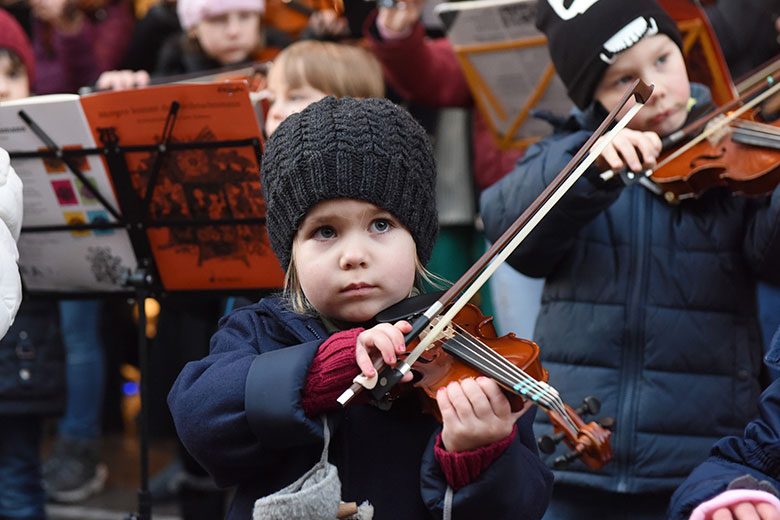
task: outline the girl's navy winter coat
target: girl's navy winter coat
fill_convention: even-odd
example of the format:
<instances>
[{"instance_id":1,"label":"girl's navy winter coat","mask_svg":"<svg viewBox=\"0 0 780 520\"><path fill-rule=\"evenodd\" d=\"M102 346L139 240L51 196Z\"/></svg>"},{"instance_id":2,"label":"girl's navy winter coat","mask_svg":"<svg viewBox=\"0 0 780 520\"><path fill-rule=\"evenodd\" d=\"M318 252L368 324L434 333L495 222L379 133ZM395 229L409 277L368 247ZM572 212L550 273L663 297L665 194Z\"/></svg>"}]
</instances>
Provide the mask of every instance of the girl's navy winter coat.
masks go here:
<instances>
[{"instance_id":1,"label":"girl's navy winter coat","mask_svg":"<svg viewBox=\"0 0 780 520\"><path fill-rule=\"evenodd\" d=\"M319 460L323 446L321 420L304 416L301 399L309 367L319 347L328 336L320 320L290 312L277 297L268 297L253 305L238 309L221 321L219 330L212 339L210 353L205 359L187 364L167 397L179 436L190 453L210 472L220 486L238 486L228 519L251 519L253 501L293 482ZM336 425L329 452L329 460L338 468L344 501L369 502L375 507L375 519L424 519L441 517L447 484L432 450L440 426L431 416L422 414L417 399L401 398L387 412L369 404L349 406L330 415ZM538 457L531 429L532 413L525 414L518 422L518 434L508 449L472 483L454 493L453 518L540 519L551 496L552 475Z\"/></svg>"},{"instance_id":2,"label":"girl's navy winter coat","mask_svg":"<svg viewBox=\"0 0 780 520\"><path fill-rule=\"evenodd\" d=\"M612 441L615 459L594 475L579 462L556 474L556 481L626 493L673 490L706 457L713 443L722 436L739 433L757 412L762 346L756 307L756 277L780 284L780 187L767 198L751 199L715 189L673 206L641 185L604 186L593 167L569 191L508 260L512 266L527 275L547 278L534 336L553 384L567 403L576 404L591 393L602 400L601 414L617 419ZM585 112L576 112L549 137L530 147L515 169L481 195L481 211L488 239L496 240L566 164L604 118L595 105ZM709 94L700 85L691 85L698 103L709 102ZM537 433L546 433L550 426L539 423Z\"/></svg>"},{"instance_id":3,"label":"girl's navy winter coat","mask_svg":"<svg viewBox=\"0 0 780 520\"><path fill-rule=\"evenodd\" d=\"M709 458L695 470L673 495L668 516L669 520L683 520L689 518L691 511L699 504L710 499L726 490L730 483L749 475L757 482L765 482L771 484L775 492L780 491L780 380L776 380L762 393L759 405L760 415L746 427L743 437L732 436L721 439L713 447ZM766 361L771 368L780 368L780 328L774 336Z\"/></svg>"}]
</instances>

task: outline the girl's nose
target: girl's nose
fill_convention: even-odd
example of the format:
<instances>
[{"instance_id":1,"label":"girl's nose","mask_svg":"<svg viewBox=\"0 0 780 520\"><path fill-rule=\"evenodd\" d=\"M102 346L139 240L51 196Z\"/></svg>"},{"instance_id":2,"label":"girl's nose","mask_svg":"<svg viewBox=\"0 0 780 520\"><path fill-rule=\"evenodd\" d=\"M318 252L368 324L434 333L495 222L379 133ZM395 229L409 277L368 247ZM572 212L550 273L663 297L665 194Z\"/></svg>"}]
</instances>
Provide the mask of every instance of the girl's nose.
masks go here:
<instances>
[{"instance_id":1,"label":"girl's nose","mask_svg":"<svg viewBox=\"0 0 780 520\"><path fill-rule=\"evenodd\" d=\"M339 261L341 269L352 269L366 267L368 259L366 248L357 240L350 240L345 242Z\"/></svg>"},{"instance_id":2,"label":"girl's nose","mask_svg":"<svg viewBox=\"0 0 780 520\"><path fill-rule=\"evenodd\" d=\"M281 99L276 99L269 108L268 113L268 117L279 123L295 112L293 105L286 96Z\"/></svg>"},{"instance_id":3,"label":"girl's nose","mask_svg":"<svg viewBox=\"0 0 780 520\"><path fill-rule=\"evenodd\" d=\"M227 24L227 33L230 35L235 35L239 33L240 27L240 21L238 13L233 12L229 14Z\"/></svg>"}]
</instances>

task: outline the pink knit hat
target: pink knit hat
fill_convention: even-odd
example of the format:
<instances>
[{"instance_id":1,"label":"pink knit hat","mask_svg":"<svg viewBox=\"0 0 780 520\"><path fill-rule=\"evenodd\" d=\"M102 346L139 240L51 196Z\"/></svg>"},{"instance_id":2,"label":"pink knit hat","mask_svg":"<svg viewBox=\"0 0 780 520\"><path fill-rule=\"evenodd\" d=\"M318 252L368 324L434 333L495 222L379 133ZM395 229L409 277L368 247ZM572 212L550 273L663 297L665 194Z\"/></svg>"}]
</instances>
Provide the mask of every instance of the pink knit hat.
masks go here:
<instances>
[{"instance_id":1,"label":"pink knit hat","mask_svg":"<svg viewBox=\"0 0 780 520\"><path fill-rule=\"evenodd\" d=\"M0 48L8 49L17 55L25 66L27 72L30 88L32 88L35 74L35 62L33 50L27 35L14 17L5 10L0 8Z\"/></svg>"},{"instance_id":2,"label":"pink knit hat","mask_svg":"<svg viewBox=\"0 0 780 520\"><path fill-rule=\"evenodd\" d=\"M262 14L265 10L265 0L177 0L177 11L180 23L185 31L194 27L205 18L220 15L235 10L256 11Z\"/></svg>"}]
</instances>

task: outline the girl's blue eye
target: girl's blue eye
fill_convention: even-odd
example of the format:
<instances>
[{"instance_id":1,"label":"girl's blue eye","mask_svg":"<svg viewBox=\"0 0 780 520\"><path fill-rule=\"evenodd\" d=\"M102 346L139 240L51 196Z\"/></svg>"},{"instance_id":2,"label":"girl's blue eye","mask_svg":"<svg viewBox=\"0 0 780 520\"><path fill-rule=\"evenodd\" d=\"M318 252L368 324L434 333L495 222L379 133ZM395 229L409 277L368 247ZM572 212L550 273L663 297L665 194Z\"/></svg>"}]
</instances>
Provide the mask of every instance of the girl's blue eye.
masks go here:
<instances>
[{"instance_id":1,"label":"girl's blue eye","mask_svg":"<svg viewBox=\"0 0 780 520\"><path fill-rule=\"evenodd\" d=\"M390 229L391 225L390 221L387 219L377 219L371 222L372 229L376 232L383 233Z\"/></svg>"},{"instance_id":2,"label":"girl's blue eye","mask_svg":"<svg viewBox=\"0 0 780 520\"><path fill-rule=\"evenodd\" d=\"M668 54L664 54L657 59L657 63L659 64L663 64L668 60L669 56Z\"/></svg>"},{"instance_id":3,"label":"girl's blue eye","mask_svg":"<svg viewBox=\"0 0 780 520\"><path fill-rule=\"evenodd\" d=\"M323 226L316 229L313 234L313 238L326 239L332 239L335 235L335 231L332 227L328 226Z\"/></svg>"}]
</instances>

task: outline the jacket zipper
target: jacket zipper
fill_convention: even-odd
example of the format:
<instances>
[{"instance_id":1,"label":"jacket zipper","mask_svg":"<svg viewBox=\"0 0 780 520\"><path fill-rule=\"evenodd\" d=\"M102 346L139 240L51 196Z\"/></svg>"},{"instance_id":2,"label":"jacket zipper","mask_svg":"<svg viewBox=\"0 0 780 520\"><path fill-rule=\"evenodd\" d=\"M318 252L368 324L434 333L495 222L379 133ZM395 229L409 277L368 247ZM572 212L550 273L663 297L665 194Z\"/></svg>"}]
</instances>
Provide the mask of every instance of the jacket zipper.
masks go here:
<instances>
[{"instance_id":1,"label":"jacket zipper","mask_svg":"<svg viewBox=\"0 0 780 520\"><path fill-rule=\"evenodd\" d=\"M310 331L314 336L317 340L322 339L319 334L312 326L308 325L305 325L306 329Z\"/></svg>"},{"instance_id":2,"label":"jacket zipper","mask_svg":"<svg viewBox=\"0 0 780 520\"><path fill-rule=\"evenodd\" d=\"M624 397L618 415L616 428L625 427L625 434L619 436L620 442L616 449L619 454L618 481L617 492L628 492L630 477L629 473L632 466L630 460L634 447L636 416L635 405L643 356L644 314L642 303L644 297L647 273L646 251L648 247L649 230L647 226L649 209L648 198L640 186L634 186L633 190L634 222L633 245L631 249L634 254L631 260L634 267L627 308L627 328L631 333L626 339L626 347L622 354L624 361L621 385Z\"/></svg>"}]
</instances>

